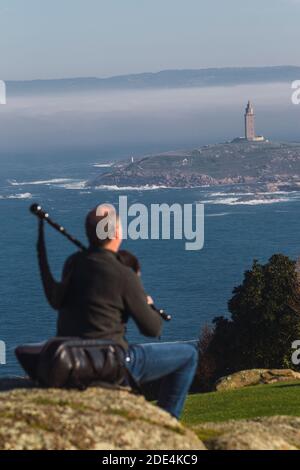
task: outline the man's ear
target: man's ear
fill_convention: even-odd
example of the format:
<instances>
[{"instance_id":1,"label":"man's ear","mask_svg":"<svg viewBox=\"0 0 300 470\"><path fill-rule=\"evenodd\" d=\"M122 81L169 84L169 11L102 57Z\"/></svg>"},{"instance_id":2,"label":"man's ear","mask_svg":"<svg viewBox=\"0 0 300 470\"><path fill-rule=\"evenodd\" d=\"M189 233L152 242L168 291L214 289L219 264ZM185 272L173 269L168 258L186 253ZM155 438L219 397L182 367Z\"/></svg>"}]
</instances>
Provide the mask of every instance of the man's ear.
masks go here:
<instances>
[{"instance_id":1,"label":"man's ear","mask_svg":"<svg viewBox=\"0 0 300 470\"><path fill-rule=\"evenodd\" d=\"M121 222L119 218L117 218L116 225L115 234L115 238L118 240L122 241L122 227Z\"/></svg>"}]
</instances>

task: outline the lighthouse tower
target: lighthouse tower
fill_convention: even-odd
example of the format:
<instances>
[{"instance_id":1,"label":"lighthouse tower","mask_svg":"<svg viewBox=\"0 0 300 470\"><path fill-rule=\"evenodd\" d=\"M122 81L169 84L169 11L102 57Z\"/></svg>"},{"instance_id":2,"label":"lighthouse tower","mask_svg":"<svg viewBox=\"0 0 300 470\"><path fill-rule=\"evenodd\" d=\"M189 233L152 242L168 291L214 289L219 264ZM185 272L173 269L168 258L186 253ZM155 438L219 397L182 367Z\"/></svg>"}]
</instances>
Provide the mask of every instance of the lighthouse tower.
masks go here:
<instances>
[{"instance_id":1,"label":"lighthouse tower","mask_svg":"<svg viewBox=\"0 0 300 470\"><path fill-rule=\"evenodd\" d=\"M249 100L245 111L245 139L249 141L253 141L256 140L255 135L255 119L254 110L253 106Z\"/></svg>"}]
</instances>

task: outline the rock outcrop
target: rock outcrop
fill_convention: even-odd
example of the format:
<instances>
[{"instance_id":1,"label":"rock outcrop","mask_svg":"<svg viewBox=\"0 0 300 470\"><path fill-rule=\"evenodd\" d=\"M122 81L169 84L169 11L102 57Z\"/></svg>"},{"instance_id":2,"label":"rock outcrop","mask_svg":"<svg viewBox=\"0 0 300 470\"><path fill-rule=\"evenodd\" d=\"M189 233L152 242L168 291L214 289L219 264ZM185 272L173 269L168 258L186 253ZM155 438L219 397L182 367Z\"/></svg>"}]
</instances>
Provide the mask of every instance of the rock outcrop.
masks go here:
<instances>
[{"instance_id":1,"label":"rock outcrop","mask_svg":"<svg viewBox=\"0 0 300 470\"><path fill-rule=\"evenodd\" d=\"M253 369L249 370L246 370L234 373L228 376L223 377L218 380L215 385L215 390L220 391L232 390L248 386L263 384L268 384L287 381L300 380L300 373L294 371L290 369Z\"/></svg>"},{"instance_id":2,"label":"rock outcrop","mask_svg":"<svg viewBox=\"0 0 300 470\"><path fill-rule=\"evenodd\" d=\"M187 429L167 413L126 389L115 390L100 388L91 388L83 392L74 390L46 389L38 388L25 379L0 379L0 450L37 450L41 449L74 450L78 449L93 450L160 450L298 450L300 446L300 417L286 416L260 417L248 420L232 420L225 422L199 424Z\"/></svg>"},{"instance_id":3,"label":"rock outcrop","mask_svg":"<svg viewBox=\"0 0 300 470\"><path fill-rule=\"evenodd\" d=\"M126 389L118 390L99 388L90 388L85 391L34 388L27 380L7 380L1 379L0 384L0 449L8 450L13 449L59 449L105 449L109 450L122 449L162 449L166 450L179 449L185 450L206 449L202 443L192 431L186 428L164 411L148 402L141 396L134 395Z\"/></svg>"},{"instance_id":4,"label":"rock outcrop","mask_svg":"<svg viewBox=\"0 0 300 470\"><path fill-rule=\"evenodd\" d=\"M198 435L204 442L207 448L211 450L298 450L300 447L300 418L289 416L274 416L272 417L265 417L248 420L244 420L230 421L222 423L206 423L195 426L194 429Z\"/></svg>"}]
</instances>

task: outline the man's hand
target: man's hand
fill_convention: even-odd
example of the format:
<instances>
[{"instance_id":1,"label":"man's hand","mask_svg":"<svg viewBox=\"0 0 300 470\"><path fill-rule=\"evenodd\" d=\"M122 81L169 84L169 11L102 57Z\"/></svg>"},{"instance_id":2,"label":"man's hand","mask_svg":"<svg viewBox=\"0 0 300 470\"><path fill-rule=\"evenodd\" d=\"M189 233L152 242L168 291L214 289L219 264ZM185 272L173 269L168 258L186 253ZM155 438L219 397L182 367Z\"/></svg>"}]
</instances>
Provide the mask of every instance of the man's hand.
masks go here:
<instances>
[{"instance_id":1,"label":"man's hand","mask_svg":"<svg viewBox=\"0 0 300 470\"><path fill-rule=\"evenodd\" d=\"M148 305L153 305L154 303L154 302L151 296L147 296L147 301Z\"/></svg>"}]
</instances>

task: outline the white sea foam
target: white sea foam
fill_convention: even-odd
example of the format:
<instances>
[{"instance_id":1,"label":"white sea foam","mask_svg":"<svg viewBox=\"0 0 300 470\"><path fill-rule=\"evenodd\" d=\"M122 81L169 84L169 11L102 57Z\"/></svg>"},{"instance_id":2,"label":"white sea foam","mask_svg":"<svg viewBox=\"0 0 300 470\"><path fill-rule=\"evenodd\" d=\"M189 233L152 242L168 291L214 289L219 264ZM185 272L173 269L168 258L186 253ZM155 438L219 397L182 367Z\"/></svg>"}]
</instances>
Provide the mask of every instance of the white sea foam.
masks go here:
<instances>
[{"instance_id":1,"label":"white sea foam","mask_svg":"<svg viewBox=\"0 0 300 470\"><path fill-rule=\"evenodd\" d=\"M255 199L247 201L239 201L235 204L238 205L255 205L272 204L277 203L288 202L292 199L288 198L282 198L262 199Z\"/></svg>"},{"instance_id":2,"label":"white sea foam","mask_svg":"<svg viewBox=\"0 0 300 470\"><path fill-rule=\"evenodd\" d=\"M113 162L109 163L95 163L94 162L93 167L100 168L107 168L113 166Z\"/></svg>"},{"instance_id":3,"label":"white sea foam","mask_svg":"<svg viewBox=\"0 0 300 470\"><path fill-rule=\"evenodd\" d=\"M93 189L99 190L103 190L120 191L138 191L153 190L164 189L168 189L168 186L148 185L136 187L128 186L107 185L99 185L101 186L97 186Z\"/></svg>"},{"instance_id":4,"label":"white sea foam","mask_svg":"<svg viewBox=\"0 0 300 470\"><path fill-rule=\"evenodd\" d=\"M70 180L71 182L63 184L58 184L53 186L68 190L81 190L85 188L86 186L87 181L85 180Z\"/></svg>"},{"instance_id":5,"label":"white sea foam","mask_svg":"<svg viewBox=\"0 0 300 470\"><path fill-rule=\"evenodd\" d=\"M0 194L0 199L30 199L32 198L32 194L28 192L25 193L13 194L5 196L1 195Z\"/></svg>"},{"instance_id":6,"label":"white sea foam","mask_svg":"<svg viewBox=\"0 0 300 470\"><path fill-rule=\"evenodd\" d=\"M87 181L86 180L82 180L67 178L55 178L53 179L45 180L41 180L22 182L18 182L14 180L10 180L9 183L13 186L40 185L51 186L55 187L70 190L68 189L80 190L84 189L86 185Z\"/></svg>"},{"instance_id":7,"label":"white sea foam","mask_svg":"<svg viewBox=\"0 0 300 470\"><path fill-rule=\"evenodd\" d=\"M215 199L210 199L199 201L205 204L214 204L212 205L221 204L225 204L230 205L238 201L239 199L235 197L235 198L230 197L232 198L227 197L223 198Z\"/></svg>"},{"instance_id":8,"label":"white sea foam","mask_svg":"<svg viewBox=\"0 0 300 470\"><path fill-rule=\"evenodd\" d=\"M18 182L14 180L8 180L9 182L12 186L17 186L36 185L45 185L60 184L72 181L72 179L68 178L56 178L47 180L25 181L23 182Z\"/></svg>"},{"instance_id":9,"label":"white sea foam","mask_svg":"<svg viewBox=\"0 0 300 470\"><path fill-rule=\"evenodd\" d=\"M253 196L255 195L254 191L253 193L249 192L248 193L238 192L211 192L213 193L208 193L208 196L212 197L216 197L233 196L235 197L240 196Z\"/></svg>"},{"instance_id":10,"label":"white sea foam","mask_svg":"<svg viewBox=\"0 0 300 470\"><path fill-rule=\"evenodd\" d=\"M206 217L220 217L228 215L230 215L230 213L228 212L221 212L223 213L218 213L206 214Z\"/></svg>"},{"instance_id":11,"label":"white sea foam","mask_svg":"<svg viewBox=\"0 0 300 470\"><path fill-rule=\"evenodd\" d=\"M208 193L206 194L210 197L220 197L229 196L236 197L257 196L261 196L284 195L298 193L300 194L298 191L281 191L277 190L279 191L268 191L238 192L216 192Z\"/></svg>"},{"instance_id":12,"label":"white sea foam","mask_svg":"<svg viewBox=\"0 0 300 470\"><path fill-rule=\"evenodd\" d=\"M250 199L242 200L241 198L235 197L227 197L223 198L207 200L199 201L205 204L220 205L257 205L270 204L286 202L289 202L294 199L292 199L288 197L270 198Z\"/></svg>"}]
</instances>

